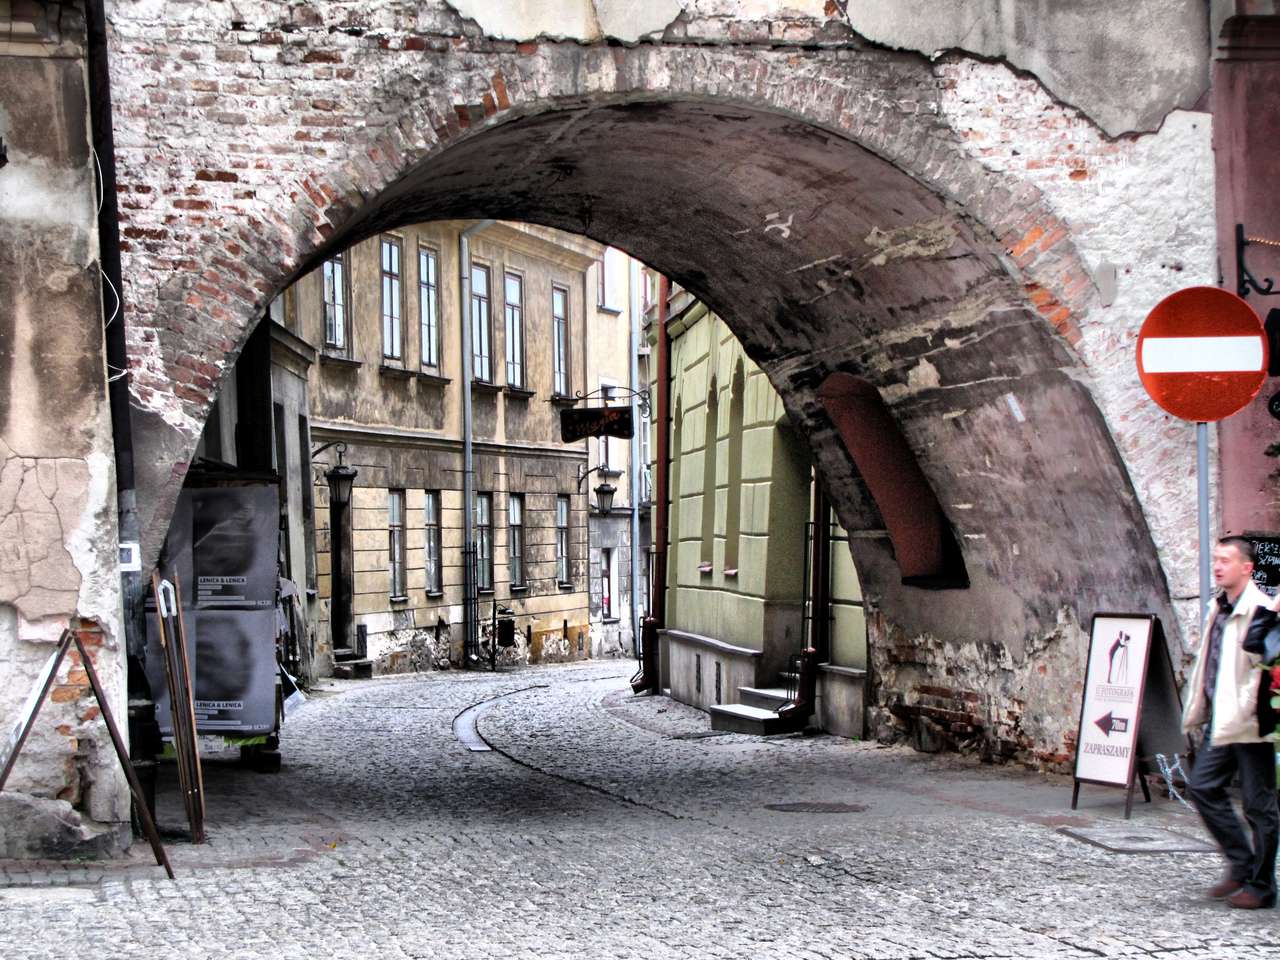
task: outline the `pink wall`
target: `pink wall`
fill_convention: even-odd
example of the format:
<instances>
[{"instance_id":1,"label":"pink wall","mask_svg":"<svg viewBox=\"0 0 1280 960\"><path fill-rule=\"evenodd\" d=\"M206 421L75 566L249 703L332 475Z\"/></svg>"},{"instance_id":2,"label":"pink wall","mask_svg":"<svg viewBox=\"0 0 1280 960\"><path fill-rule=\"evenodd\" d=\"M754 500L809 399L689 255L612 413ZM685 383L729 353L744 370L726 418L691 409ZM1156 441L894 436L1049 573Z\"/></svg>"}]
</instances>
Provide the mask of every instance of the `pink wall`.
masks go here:
<instances>
[{"instance_id":1,"label":"pink wall","mask_svg":"<svg viewBox=\"0 0 1280 960\"><path fill-rule=\"evenodd\" d=\"M1224 26L1220 42L1221 59L1215 61L1213 77L1213 110L1219 259L1226 288L1236 290L1235 224L1244 223L1246 235L1280 240L1280 17L1233 17ZM1269 378L1250 407L1221 423L1219 436L1222 491L1221 514L1222 532L1263 531L1280 534L1280 458L1266 456L1266 448L1280 440L1280 423L1267 412L1267 401L1280 390L1280 378ZM1280 248L1253 244L1247 248L1246 263L1256 279L1273 278L1280 291ZM1252 291L1245 300L1263 317L1280 306L1280 296L1263 297Z\"/></svg>"}]
</instances>

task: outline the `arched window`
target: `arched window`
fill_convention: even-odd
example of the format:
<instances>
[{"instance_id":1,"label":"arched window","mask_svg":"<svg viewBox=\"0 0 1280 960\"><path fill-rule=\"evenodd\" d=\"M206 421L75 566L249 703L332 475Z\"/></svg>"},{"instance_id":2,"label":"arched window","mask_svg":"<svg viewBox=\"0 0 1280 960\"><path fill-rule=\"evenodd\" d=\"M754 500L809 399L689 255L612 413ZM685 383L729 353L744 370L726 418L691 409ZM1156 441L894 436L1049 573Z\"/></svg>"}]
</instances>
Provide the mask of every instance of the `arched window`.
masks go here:
<instances>
[{"instance_id":1,"label":"arched window","mask_svg":"<svg viewBox=\"0 0 1280 960\"><path fill-rule=\"evenodd\" d=\"M741 529L743 431L745 379L743 363L739 358L731 383L728 433L725 546L724 570L727 575L736 575L739 562L739 545Z\"/></svg>"},{"instance_id":2,"label":"arched window","mask_svg":"<svg viewBox=\"0 0 1280 960\"><path fill-rule=\"evenodd\" d=\"M700 572L709 573L714 560L718 435L718 387L713 375L709 388L705 408L705 426L704 433L702 499Z\"/></svg>"}]
</instances>

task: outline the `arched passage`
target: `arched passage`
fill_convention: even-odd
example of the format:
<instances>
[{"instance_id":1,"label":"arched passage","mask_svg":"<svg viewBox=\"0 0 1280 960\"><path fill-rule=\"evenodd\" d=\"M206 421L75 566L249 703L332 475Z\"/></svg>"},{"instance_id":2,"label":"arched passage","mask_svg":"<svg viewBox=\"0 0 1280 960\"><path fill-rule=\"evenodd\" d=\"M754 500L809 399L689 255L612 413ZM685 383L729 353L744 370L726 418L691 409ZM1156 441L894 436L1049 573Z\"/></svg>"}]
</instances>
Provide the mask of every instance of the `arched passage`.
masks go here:
<instances>
[{"instance_id":1,"label":"arched passage","mask_svg":"<svg viewBox=\"0 0 1280 960\"><path fill-rule=\"evenodd\" d=\"M398 156L399 176L368 199L311 177L307 191L337 228L306 251L280 250L274 263L246 224L239 227L241 299L257 303L335 249L402 224L425 220L488 217L535 222L583 234L625 249L690 289L722 316L773 382L825 479L840 522L850 531L871 617L878 704L902 716L938 709L966 716L992 745L1055 754L1076 720L1071 705L1081 654L1079 625L1097 610L1138 606L1168 614L1167 589L1142 513L1072 343L1070 319L1029 302L1024 278L1012 276L998 232L1009 226L978 219L991 200L972 184L968 197L946 196L853 139L784 112L725 100L644 98L562 101L491 123L413 160ZM966 590L925 591L904 585L880 516L821 402L818 388L833 372L860 376L880 390L956 532L971 586ZM207 273L181 282L186 295L169 328L176 335L202 315L222 322L224 356L200 358L200 341L166 342L166 362L179 368L224 361L235 353L236 301L216 302ZM150 479L154 495L177 487L158 457L161 472Z\"/></svg>"}]
</instances>

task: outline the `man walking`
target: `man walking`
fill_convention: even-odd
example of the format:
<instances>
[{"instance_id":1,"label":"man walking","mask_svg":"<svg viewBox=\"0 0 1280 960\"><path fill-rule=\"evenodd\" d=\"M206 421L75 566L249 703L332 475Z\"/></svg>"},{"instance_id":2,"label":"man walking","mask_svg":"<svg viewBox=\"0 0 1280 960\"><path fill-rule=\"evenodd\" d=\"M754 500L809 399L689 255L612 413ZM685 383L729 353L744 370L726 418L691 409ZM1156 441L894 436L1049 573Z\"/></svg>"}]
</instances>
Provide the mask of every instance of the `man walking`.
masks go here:
<instances>
[{"instance_id":1,"label":"man walking","mask_svg":"<svg viewBox=\"0 0 1280 960\"><path fill-rule=\"evenodd\" d=\"M1251 542L1241 537L1224 537L1213 551L1213 575L1220 592L1210 607L1188 692L1182 727L1189 733L1205 725L1205 737L1191 773L1187 791L1229 864L1223 880L1208 890L1209 896L1241 909L1271 908L1276 904L1275 867L1280 822L1277 806L1275 746L1264 738L1275 726L1256 627L1273 620L1270 598L1253 583L1254 548ZM1247 836L1226 792L1235 773L1239 772L1244 812L1251 833ZM1254 638L1249 629L1256 618Z\"/></svg>"}]
</instances>

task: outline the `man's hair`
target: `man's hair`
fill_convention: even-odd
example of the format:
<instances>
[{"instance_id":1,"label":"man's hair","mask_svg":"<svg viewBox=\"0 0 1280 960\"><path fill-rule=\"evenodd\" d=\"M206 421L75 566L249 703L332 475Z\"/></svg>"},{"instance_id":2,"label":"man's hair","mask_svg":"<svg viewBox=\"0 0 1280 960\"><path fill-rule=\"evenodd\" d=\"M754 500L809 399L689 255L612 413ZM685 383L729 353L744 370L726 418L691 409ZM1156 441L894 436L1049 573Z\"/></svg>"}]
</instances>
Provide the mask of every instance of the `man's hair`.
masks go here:
<instances>
[{"instance_id":1,"label":"man's hair","mask_svg":"<svg viewBox=\"0 0 1280 960\"><path fill-rule=\"evenodd\" d=\"M1232 546L1237 549L1243 560L1252 564L1256 564L1256 550L1252 541L1247 538L1240 536L1227 536L1219 539L1218 544L1221 546Z\"/></svg>"}]
</instances>

